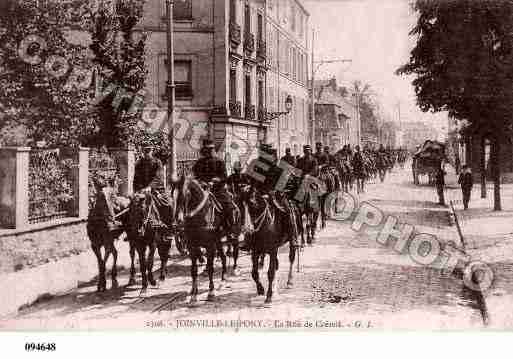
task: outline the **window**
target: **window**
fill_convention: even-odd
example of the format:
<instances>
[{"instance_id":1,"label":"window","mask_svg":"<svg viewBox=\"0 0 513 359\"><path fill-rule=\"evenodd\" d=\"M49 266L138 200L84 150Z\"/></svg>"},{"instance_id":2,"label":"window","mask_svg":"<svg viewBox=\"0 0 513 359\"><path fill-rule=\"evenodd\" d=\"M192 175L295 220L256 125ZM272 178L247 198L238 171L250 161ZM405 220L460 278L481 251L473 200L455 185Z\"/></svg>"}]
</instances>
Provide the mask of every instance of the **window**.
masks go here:
<instances>
[{"instance_id":1,"label":"window","mask_svg":"<svg viewBox=\"0 0 513 359\"><path fill-rule=\"evenodd\" d=\"M245 106L247 106L251 105L251 75L247 74L246 76L245 74L245 96L244 100L245 102Z\"/></svg>"},{"instance_id":2,"label":"window","mask_svg":"<svg viewBox=\"0 0 513 359\"><path fill-rule=\"evenodd\" d=\"M258 83L258 109L260 109L264 107L264 82L261 80L259 80Z\"/></svg>"},{"instance_id":3,"label":"window","mask_svg":"<svg viewBox=\"0 0 513 359\"><path fill-rule=\"evenodd\" d=\"M294 33L296 29L296 10L294 2L291 1L290 4L290 17L291 29Z\"/></svg>"},{"instance_id":4,"label":"window","mask_svg":"<svg viewBox=\"0 0 513 359\"><path fill-rule=\"evenodd\" d=\"M270 111L275 111L274 102L274 95L275 97L274 88L271 86L269 86L267 90L268 91L267 96L267 102Z\"/></svg>"},{"instance_id":5,"label":"window","mask_svg":"<svg viewBox=\"0 0 513 359\"><path fill-rule=\"evenodd\" d=\"M245 6L244 19L244 28L246 33L251 33L251 17L250 6L246 4Z\"/></svg>"},{"instance_id":6,"label":"window","mask_svg":"<svg viewBox=\"0 0 513 359\"><path fill-rule=\"evenodd\" d=\"M192 20L192 0L175 0L173 8L173 20ZM162 19L166 21L166 0L162 0Z\"/></svg>"},{"instance_id":7,"label":"window","mask_svg":"<svg viewBox=\"0 0 513 359\"><path fill-rule=\"evenodd\" d=\"M180 60L175 62L174 70L175 74L175 94L177 99L184 98L188 98L192 97L192 88L191 65L191 61L182 61Z\"/></svg>"},{"instance_id":8,"label":"window","mask_svg":"<svg viewBox=\"0 0 513 359\"><path fill-rule=\"evenodd\" d=\"M263 19L262 14L258 14L257 22L258 20L257 27L258 25L257 34L257 40L260 41L258 42L263 41Z\"/></svg>"},{"instance_id":9,"label":"window","mask_svg":"<svg viewBox=\"0 0 513 359\"><path fill-rule=\"evenodd\" d=\"M230 90L229 88L230 94L229 92L230 98L230 102L234 103L237 102L237 73L235 69L231 69L230 72Z\"/></svg>"},{"instance_id":10,"label":"window","mask_svg":"<svg viewBox=\"0 0 513 359\"><path fill-rule=\"evenodd\" d=\"M298 24L299 28L299 33L301 40L304 36L304 15L300 13L299 14Z\"/></svg>"},{"instance_id":11,"label":"window","mask_svg":"<svg viewBox=\"0 0 513 359\"><path fill-rule=\"evenodd\" d=\"M291 128L294 130L298 129L297 128L298 110L297 103L297 99L294 95L293 100L293 105L291 113L292 113L291 120Z\"/></svg>"},{"instance_id":12,"label":"window","mask_svg":"<svg viewBox=\"0 0 513 359\"><path fill-rule=\"evenodd\" d=\"M188 20L192 19L192 0L176 0L174 1L173 18L176 20Z\"/></svg>"},{"instance_id":13,"label":"window","mask_svg":"<svg viewBox=\"0 0 513 359\"><path fill-rule=\"evenodd\" d=\"M284 101L285 98L286 100L287 94L283 92L280 92L280 94L278 98L279 103L278 104L279 109L281 112ZM281 126L282 129L287 129L288 121L288 115L284 115L286 116L280 116Z\"/></svg>"},{"instance_id":14,"label":"window","mask_svg":"<svg viewBox=\"0 0 513 359\"><path fill-rule=\"evenodd\" d=\"M193 95L191 70L192 62L189 60L176 60L174 68L175 79L175 95L176 99L190 99ZM167 63L166 55L159 56L158 71L158 77L159 93L161 101L167 101L167 82L168 78Z\"/></svg>"},{"instance_id":15,"label":"window","mask_svg":"<svg viewBox=\"0 0 513 359\"><path fill-rule=\"evenodd\" d=\"M236 23L237 15L237 8L236 1L238 0L230 0L230 21Z\"/></svg>"},{"instance_id":16,"label":"window","mask_svg":"<svg viewBox=\"0 0 513 359\"><path fill-rule=\"evenodd\" d=\"M296 50L293 46L291 55L292 65L292 78L295 80L297 80L297 61L296 54Z\"/></svg>"}]
</instances>

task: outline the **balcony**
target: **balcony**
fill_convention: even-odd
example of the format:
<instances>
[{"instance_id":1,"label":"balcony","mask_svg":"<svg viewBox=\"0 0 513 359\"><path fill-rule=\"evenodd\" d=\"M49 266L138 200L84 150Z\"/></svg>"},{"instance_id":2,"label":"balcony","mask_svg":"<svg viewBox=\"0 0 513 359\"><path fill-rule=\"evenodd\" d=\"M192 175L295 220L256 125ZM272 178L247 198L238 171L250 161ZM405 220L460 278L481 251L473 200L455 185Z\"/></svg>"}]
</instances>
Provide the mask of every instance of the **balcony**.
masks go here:
<instances>
[{"instance_id":1,"label":"balcony","mask_svg":"<svg viewBox=\"0 0 513 359\"><path fill-rule=\"evenodd\" d=\"M230 115L234 117L241 117L241 111L242 105L241 107L241 102L237 101L230 101L229 104Z\"/></svg>"},{"instance_id":2,"label":"balcony","mask_svg":"<svg viewBox=\"0 0 513 359\"><path fill-rule=\"evenodd\" d=\"M262 40L260 40L258 41L257 50L257 58L260 60L265 61L266 57L266 42Z\"/></svg>"},{"instance_id":3,"label":"balcony","mask_svg":"<svg viewBox=\"0 0 513 359\"><path fill-rule=\"evenodd\" d=\"M255 37L253 34L249 33L245 33L244 40L244 49L247 53L252 54L255 50Z\"/></svg>"},{"instance_id":4,"label":"balcony","mask_svg":"<svg viewBox=\"0 0 513 359\"><path fill-rule=\"evenodd\" d=\"M230 40L231 44L236 47L240 45L241 41L241 27L237 24L234 22L230 22L229 26L229 30Z\"/></svg>"},{"instance_id":5,"label":"balcony","mask_svg":"<svg viewBox=\"0 0 513 359\"><path fill-rule=\"evenodd\" d=\"M245 108L245 120L251 121L255 119L255 105L246 105Z\"/></svg>"}]
</instances>

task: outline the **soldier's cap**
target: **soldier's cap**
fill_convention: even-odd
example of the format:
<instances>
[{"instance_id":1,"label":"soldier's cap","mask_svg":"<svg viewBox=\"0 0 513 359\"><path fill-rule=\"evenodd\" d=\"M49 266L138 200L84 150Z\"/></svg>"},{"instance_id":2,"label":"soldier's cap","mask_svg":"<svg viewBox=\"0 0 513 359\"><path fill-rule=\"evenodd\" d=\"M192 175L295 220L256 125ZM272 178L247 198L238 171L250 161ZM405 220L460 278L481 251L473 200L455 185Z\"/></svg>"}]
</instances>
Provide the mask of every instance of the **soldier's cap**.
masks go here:
<instances>
[{"instance_id":1,"label":"soldier's cap","mask_svg":"<svg viewBox=\"0 0 513 359\"><path fill-rule=\"evenodd\" d=\"M329 146L325 146L324 148L325 150L329 150L331 148Z\"/></svg>"},{"instance_id":2,"label":"soldier's cap","mask_svg":"<svg viewBox=\"0 0 513 359\"><path fill-rule=\"evenodd\" d=\"M309 145L304 145L303 148L305 150L311 150L311 146Z\"/></svg>"},{"instance_id":3,"label":"soldier's cap","mask_svg":"<svg viewBox=\"0 0 513 359\"><path fill-rule=\"evenodd\" d=\"M316 145L316 147L322 147L322 143L321 142L317 142Z\"/></svg>"},{"instance_id":4,"label":"soldier's cap","mask_svg":"<svg viewBox=\"0 0 513 359\"><path fill-rule=\"evenodd\" d=\"M151 150L155 148L155 145L151 143L146 143L142 145L142 149L145 150Z\"/></svg>"},{"instance_id":5,"label":"soldier's cap","mask_svg":"<svg viewBox=\"0 0 513 359\"><path fill-rule=\"evenodd\" d=\"M203 148L210 149L216 148L215 147L214 142L211 140L204 140L203 143Z\"/></svg>"}]
</instances>

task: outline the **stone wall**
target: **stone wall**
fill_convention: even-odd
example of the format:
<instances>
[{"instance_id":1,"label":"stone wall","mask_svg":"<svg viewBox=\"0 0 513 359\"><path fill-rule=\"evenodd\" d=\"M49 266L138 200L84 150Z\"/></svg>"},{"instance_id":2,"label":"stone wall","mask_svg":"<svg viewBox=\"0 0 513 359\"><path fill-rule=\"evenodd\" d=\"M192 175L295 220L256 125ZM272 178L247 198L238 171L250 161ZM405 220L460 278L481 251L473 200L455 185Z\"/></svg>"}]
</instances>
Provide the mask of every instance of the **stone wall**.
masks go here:
<instances>
[{"instance_id":1,"label":"stone wall","mask_svg":"<svg viewBox=\"0 0 513 359\"><path fill-rule=\"evenodd\" d=\"M64 219L66 220L54 221L50 224L46 224L26 230L21 231L11 230L0 231L0 273L10 273L34 267L64 258L79 254L90 249L89 242L86 233L86 228L85 221L76 219Z\"/></svg>"}]
</instances>

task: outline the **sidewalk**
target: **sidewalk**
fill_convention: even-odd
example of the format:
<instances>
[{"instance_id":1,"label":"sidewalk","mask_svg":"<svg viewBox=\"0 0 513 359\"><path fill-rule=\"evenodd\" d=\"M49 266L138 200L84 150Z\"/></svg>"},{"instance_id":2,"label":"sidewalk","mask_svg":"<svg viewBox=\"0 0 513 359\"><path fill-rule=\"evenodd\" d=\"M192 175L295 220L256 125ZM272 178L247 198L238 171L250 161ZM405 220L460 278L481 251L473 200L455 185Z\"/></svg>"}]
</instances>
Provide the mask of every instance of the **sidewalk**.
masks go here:
<instances>
[{"instance_id":1,"label":"sidewalk","mask_svg":"<svg viewBox=\"0 0 513 359\"><path fill-rule=\"evenodd\" d=\"M468 210L463 210L461 190L457 189L448 189L448 198L453 200L455 209L467 246L466 250L473 260L479 260L488 264L495 274L493 286L484 294L486 304L490 317L490 323L489 327L497 329L507 329L513 327L513 272L513 184L505 184L501 185L501 197L502 211L493 212L493 184L489 183L487 187L487 199L480 198L480 184L475 184L472 192L470 205Z\"/></svg>"}]
</instances>

